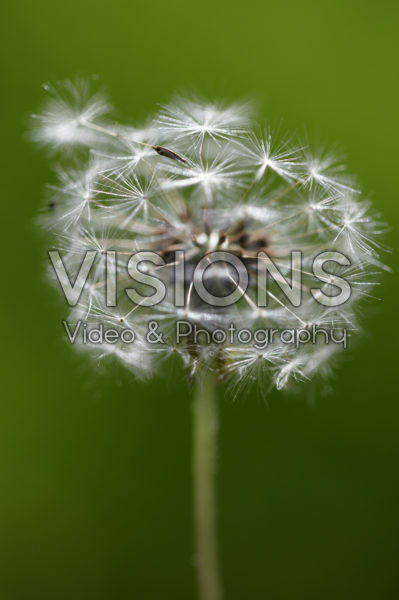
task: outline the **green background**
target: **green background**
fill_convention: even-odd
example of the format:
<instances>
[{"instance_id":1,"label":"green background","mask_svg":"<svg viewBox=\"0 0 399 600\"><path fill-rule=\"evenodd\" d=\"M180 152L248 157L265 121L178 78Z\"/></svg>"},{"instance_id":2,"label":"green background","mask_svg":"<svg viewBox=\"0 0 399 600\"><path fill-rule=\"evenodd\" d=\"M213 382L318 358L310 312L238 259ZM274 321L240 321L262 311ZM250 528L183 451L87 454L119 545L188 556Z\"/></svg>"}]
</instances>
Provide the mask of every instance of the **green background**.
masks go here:
<instances>
[{"instance_id":1,"label":"green background","mask_svg":"<svg viewBox=\"0 0 399 600\"><path fill-rule=\"evenodd\" d=\"M96 74L117 108L118 118L139 121L176 92L197 92L209 98L255 99L260 117L283 123L283 129L309 133L309 139L338 145L346 153L349 170L355 172L392 228L385 239L393 247L398 216L398 2L362 0L259 2L176 1L62 1L15 0L3 6L1 18L1 179L2 261L0 451L0 598L6 600L47 599L195 599L190 477L191 409L187 386L180 371L146 385L136 383L121 368L99 375L64 342L60 322L67 314L55 291L47 287L43 277L46 245L34 222L46 182L53 181L48 158L27 140L29 113L39 110L43 82ZM399 597L398 555L399 545L399 415L397 365L397 275L385 274L376 300L366 311L366 329L360 345L347 356L332 383L332 395L315 394L311 403L307 385L295 397L272 393L266 404L256 396L220 402L221 434L219 457L219 531L227 599L393 599ZM395 255L386 255L386 262L394 267Z\"/></svg>"}]
</instances>

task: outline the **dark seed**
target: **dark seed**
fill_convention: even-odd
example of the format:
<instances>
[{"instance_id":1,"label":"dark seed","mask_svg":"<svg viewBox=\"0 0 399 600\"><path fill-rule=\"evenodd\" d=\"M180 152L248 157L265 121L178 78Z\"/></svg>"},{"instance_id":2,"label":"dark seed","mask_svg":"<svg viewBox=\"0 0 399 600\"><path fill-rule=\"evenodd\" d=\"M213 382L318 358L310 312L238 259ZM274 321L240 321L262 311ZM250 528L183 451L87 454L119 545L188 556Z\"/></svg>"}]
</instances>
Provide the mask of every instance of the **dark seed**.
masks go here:
<instances>
[{"instance_id":1,"label":"dark seed","mask_svg":"<svg viewBox=\"0 0 399 600\"><path fill-rule=\"evenodd\" d=\"M238 239L238 243L244 248L247 248L247 244L250 238L250 234L246 233L242 233Z\"/></svg>"},{"instance_id":2,"label":"dark seed","mask_svg":"<svg viewBox=\"0 0 399 600\"><path fill-rule=\"evenodd\" d=\"M263 239L259 238L259 239L250 238L246 243L245 247L249 250L254 250L263 248L267 247L267 242Z\"/></svg>"},{"instance_id":3,"label":"dark seed","mask_svg":"<svg viewBox=\"0 0 399 600\"><path fill-rule=\"evenodd\" d=\"M157 152L160 155L171 159L179 161L183 163L187 163L187 161L181 156L175 152L167 148L160 146L157 145L152 147L156 153Z\"/></svg>"}]
</instances>

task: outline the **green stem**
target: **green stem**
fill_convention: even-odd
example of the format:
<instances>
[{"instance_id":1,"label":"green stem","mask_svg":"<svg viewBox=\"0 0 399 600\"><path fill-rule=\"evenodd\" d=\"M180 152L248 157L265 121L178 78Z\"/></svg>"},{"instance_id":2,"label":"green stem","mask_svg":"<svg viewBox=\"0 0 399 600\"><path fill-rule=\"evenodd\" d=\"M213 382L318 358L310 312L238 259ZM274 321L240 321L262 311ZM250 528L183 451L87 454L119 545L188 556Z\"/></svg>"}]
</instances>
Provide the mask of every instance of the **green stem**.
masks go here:
<instances>
[{"instance_id":1,"label":"green stem","mask_svg":"<svg viewBox=\"0 0 399 600\"><path fill-rule=\"evenodd\" d=\"M214 377L207 373L197 381L194 403L194 434L193 457L194 489L194 498L196 541L196 565L200 600L222 600L222 588L219 567L217 544L215 495L215 477L218 427L217 402Z\"/></svg>"}]
</instances>

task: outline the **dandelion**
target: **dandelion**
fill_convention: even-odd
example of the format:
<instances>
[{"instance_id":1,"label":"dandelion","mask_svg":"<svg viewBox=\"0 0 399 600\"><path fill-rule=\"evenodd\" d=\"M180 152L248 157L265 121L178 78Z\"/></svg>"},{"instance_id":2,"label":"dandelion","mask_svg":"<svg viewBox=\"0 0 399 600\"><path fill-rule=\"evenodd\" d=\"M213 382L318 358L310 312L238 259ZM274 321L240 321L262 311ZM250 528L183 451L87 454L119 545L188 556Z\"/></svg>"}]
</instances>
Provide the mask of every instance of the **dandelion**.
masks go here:
<instances>
[{"instance_id":1,"label":"dandelion","mask_svg":"<svg viewBox=\"0 0 399 600\"><path fill-rule=\"evenodd\" d=\"M86 86L68 83L58 90L47 88L51 96L41 114L35 117L34 138L54 151L65 151L67 164L58 169L58 182L50 187L49 212L41 218L54 234L54 246L61 254L52 261L75 286L83 264L89 274L71 310L71 323L82 323L85 328L110 326L116 329L116 343L77 343L81 350L92 352L97 360L117 359L138 377L149 378L172 356L179 357L190 378L196 382L194 463L197 530L197 567L202 600L218 600L222 595L217 561L213 485L217 423L215 386L226 383L234 397L253 386L264 396L273 388L284 390L308 381L329 376L342 348L318 332L310 344L300 342L321 327L337 336L348 330L350 337L360 331L357 315L362 302L371 298L382 265L378 254L383 248L379 239L384 229L352 178L335 156L311 153L309 149L274 137L267 128L263 137L255 135L248 106L229 106L179 99L167 106L145 124L132 127L115 124L108 118L109 105L100 95L90 96ZM258 333L270 330L298 332L295 343L287 344L281 335L267 341ZM158 303L151 303L148 287L164 292ZM126 329L134 334L134 344L120 338ZM145 258L131 262L135 253ZM94 264L85 263L88 252ZM132 269L137 277L132 285ZM154 332L155 342L147 334Z\"/></svg>"}]
</instances>

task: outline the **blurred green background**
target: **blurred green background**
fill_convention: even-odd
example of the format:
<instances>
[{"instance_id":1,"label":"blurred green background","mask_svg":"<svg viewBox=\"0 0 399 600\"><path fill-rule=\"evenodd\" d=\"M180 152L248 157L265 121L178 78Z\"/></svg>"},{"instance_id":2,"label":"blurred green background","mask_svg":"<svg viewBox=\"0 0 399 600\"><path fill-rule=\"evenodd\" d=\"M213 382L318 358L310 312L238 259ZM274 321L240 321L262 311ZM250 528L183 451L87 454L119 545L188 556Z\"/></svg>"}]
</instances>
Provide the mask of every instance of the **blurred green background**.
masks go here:
<instances>
[{"instance_id":1,"label":"blurred green background","mask_svg":"<svg viewBox=\"0 0 399 600\"><path fill-rule=\"evenodd\" d=\"M43 82L96 74L117 108L117 116L135 123L177 92L197 92L208 98L255 99L260 117L283 123L284 130L307 131L310 139L338 145L346 153L349 170L355 172L392 228L386 240L393 247L398 216L398 3L391 1L326 1L172 2L15 0L3 6L1 25L1 202L3 259L1 326L2 339L0 425L0 598L5 600L48 599L70 600L195 598L190 476L191 412L188 389L180 372L147 385L137 384L121 369L98 375L64 342L60 322L67 312L43 278L46 244L33 223L47 182L53 181L49 159L25 138L30 114L40 107ZM399 547L399 415L397 365L398 286L396 275L384 275L378 301L369 307L363 339L340 367L330 395L317 394L310 403L307 385L298 396L271 395L267 405L256 396L235 401L220 398L221 434L219 457L219 524L226 599L395 599L399 597L398 555ZM395 255L387 255L386 262L394 267Z\"/></svg>"}]
</instances>

